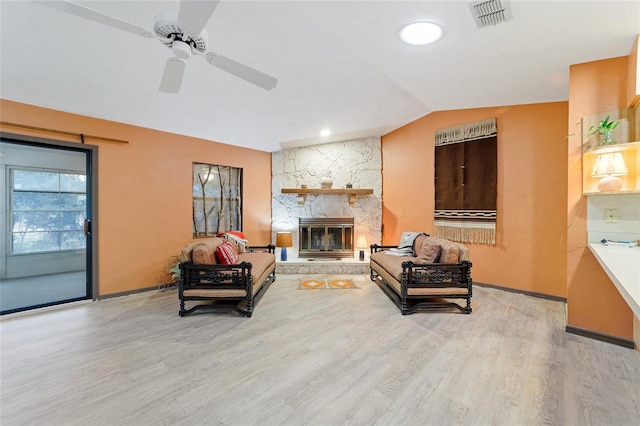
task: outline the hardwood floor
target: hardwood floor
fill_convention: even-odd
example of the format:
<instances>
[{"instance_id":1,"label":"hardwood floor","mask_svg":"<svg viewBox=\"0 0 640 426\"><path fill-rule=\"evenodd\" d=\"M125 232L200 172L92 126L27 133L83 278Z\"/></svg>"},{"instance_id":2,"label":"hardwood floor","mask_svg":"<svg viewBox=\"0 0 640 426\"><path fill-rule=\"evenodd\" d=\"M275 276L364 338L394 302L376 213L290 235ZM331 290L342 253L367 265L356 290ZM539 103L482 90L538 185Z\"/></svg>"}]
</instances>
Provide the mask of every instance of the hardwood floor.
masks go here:
<instances>
[{"instance_id":1,"label":"hardwood floor","mask_svg":"<svg viewBox=\"0 0 640 426\"><path fill-rule=\"evenodd\" d=\"M565 304L484 287L474 287L472 315L453 313L421 313L403 317L381 290L365 276L354 275L358 290L297 290L298 275L279 275L256 309L252 319L230 314L200 314L178 318L177 291L149 292L25 316L4 316L0 322L1 342L1 425L158 425L165 424L252 425L441 425L445 424L498 425L636 425L640 416L640 352L565 333Z\"/></svg>"}]
</instances>

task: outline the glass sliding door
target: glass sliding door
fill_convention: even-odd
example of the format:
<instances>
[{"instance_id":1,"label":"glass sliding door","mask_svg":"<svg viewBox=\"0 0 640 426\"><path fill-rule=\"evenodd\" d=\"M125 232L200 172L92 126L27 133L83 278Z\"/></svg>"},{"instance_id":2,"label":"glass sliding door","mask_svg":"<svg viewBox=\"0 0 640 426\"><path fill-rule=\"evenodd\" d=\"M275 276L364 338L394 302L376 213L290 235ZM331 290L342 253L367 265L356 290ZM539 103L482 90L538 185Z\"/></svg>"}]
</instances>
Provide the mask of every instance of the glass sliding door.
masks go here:
<instances>
[{"instance_id":1,"label":"glass sliding door","mask_svg":"<svg viewBox=\"0 0 640 426\"><path fill-rule=\"evenodd\" d=\"M15 142L3 139L0 145L2 173L1 188L5 208L2 213L5 225L1 231L2 255L0 261L0 310L2 314L91 298L92 294L90 267L90 237L89 226L91 217L90 188L90 175L91 152L80 149L41 146Z\"/></svg>"}]
</instances>

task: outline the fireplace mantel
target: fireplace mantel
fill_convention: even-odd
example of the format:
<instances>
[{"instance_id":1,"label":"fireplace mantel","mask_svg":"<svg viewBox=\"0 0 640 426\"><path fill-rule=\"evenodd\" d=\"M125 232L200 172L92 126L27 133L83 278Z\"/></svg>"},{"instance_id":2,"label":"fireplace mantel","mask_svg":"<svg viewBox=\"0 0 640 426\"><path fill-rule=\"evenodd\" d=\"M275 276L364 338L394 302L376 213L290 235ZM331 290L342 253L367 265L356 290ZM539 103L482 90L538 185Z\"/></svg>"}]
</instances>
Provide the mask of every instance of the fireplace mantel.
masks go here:
<instances>
[{"instance_id":1,"label":"fireplace mantel","mask_svg":"<svg viewBox=\"0 0 640 426\"><path fill-rule=\"evenodd\" d=\"M280 193L292 193L298 195L298 204L303 205L306 200L306 195L311 194L341 195L349 195L349 205L353 206L357 195L369 195L373 194L373 189L336 188L282 188Z\"/></svg>"}]
</instances>

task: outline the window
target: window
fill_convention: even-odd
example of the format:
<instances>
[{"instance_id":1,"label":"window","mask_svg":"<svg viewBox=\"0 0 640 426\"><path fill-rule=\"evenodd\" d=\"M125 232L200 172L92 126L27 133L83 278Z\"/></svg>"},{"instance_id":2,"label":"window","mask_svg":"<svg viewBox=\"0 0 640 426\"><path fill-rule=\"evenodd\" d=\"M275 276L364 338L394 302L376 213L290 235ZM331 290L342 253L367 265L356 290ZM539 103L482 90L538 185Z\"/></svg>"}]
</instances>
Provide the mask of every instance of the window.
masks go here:
<instances>
[{"instance_id":1,"label":"window","mask_svg":"<svg viewBox=\"0 0 640 426\"><path fill-rule=\"evenodd\" d=\"M84 221L86 212L86 175L72 172L12 168L10 172L10 182L11 254L19 254L79 250L85 249Z\"/></svg>"},{"instance_id":2,"label":"window","mask_svg":"<svg viewBox=\"0 0 640 426\"><path fill-rule=\"evenodd\" d=\"M242 230L242 168L200 163L193 163L193 237L203 237L215 235L221 232L233 230Z\"/></svg>"}]
</instances>

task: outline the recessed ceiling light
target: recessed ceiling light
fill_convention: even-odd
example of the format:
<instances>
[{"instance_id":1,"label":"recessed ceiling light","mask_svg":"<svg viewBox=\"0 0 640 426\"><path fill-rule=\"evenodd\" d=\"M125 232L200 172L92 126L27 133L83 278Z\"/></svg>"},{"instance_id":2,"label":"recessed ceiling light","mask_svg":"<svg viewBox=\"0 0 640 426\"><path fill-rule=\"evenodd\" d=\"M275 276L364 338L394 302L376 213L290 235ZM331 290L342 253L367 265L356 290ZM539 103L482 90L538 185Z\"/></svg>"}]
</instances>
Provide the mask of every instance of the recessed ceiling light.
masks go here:
<instances>
[{"instance_id":1,"label":"recessed ceiling light","mask_svg":"<svg viewBox=\"0 0 640 426\"><path fill-rule=\"evenodd\" d=\"M323 129L320 133L321 137L325 138L329 136L330 136L331 133L329 129Z\"/></svg>"},{"instance_id":2,"label":"recessed ceiling light","mask_svg":"<svg viewBox=\"0 0 640 426\"><path fill-rule=\"evenodd\" d=\"M436 41L442 37L444 33L444 30L442 26L436 22L432 21L417 21L404 26L400 32L400 38L405 42L412 45L424 45L432 43Z\"/></svg>"}]
</instances>

